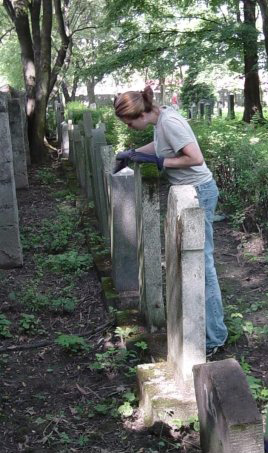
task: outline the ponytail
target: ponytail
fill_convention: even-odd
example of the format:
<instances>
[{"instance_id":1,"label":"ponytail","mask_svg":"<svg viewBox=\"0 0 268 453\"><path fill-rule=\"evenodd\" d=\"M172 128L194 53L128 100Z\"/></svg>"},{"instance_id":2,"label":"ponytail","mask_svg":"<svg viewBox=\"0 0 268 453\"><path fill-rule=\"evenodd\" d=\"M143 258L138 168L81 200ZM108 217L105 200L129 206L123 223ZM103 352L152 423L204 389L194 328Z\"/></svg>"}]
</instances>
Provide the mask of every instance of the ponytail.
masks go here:
<instances>
[{"instance_id":1,"label":"ponytail","mask_svg":"<svg viewBox=\"0 0 268 453\"><path fill-rule=\"evenodd\" d=\"M115 113L119 118L124 118L135 119L139 117L142 113L146 112L150 112L154 109L153 98L153 91L150 86L146 86L143 91L130 91L123 93L119 95L114 99L114 103Z\"/></svg>"}]
</instances>

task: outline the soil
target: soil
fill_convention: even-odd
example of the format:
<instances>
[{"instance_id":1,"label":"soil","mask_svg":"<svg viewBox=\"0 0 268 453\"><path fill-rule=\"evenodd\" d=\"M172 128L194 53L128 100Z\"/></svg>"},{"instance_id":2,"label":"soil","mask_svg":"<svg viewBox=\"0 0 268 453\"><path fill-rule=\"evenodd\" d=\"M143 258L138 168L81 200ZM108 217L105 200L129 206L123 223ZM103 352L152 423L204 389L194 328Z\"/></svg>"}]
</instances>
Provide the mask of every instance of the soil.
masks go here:
<instances>
[{"instance_id":1,"label":"soil","mask_svg":"<svg viewBox=\"0 0 268 453\"><path fill-rule=\"evenodd\" d=\"M53 169L54 179L48 183L38 168L30 168L30 190L17 192L21 230L24 237L24 264L22 268L0 271L0 312L10 323L9 328L10 336L3 337L4 329L0 319L0 366L1 384L0 407L0 453L86 452L103 453L131 453L176 452L192 453L200 451L199 434L190 426L171 432L167 426L161 425L148 429L142 425L137 406L135 382L135 364L147 359L142 352L128 353L123 349L114 333L115 328L112 315L108 313L102 299L100 283L93 267L84 268L81 272L60 271L40 266L40 259L44 261L51 252L47 250L42 241L44 219L56 224L59 208L73 210L73 215L77 216L76 229L60 252L73 249L81 254L88 253L84 215L78 209L81 205L81 197L70 196L70 188L60 166ZM243 315L244 319L259 327L266 325L268 305L268 264L264 242L260 234L249 234L236 231L225 221L215 223L215 252L220 281L226 306ZM247 363L251 368L252 375L261 380L261 385L268 387L267 335L253 333L249 331L240 335L236 342L227 345L213 360L234 357ZM59 334L74 334L82 336L91 349L72 351L54 343ZM61 296L78 301L74 310L56 309L51 301ZM21 321L23 314L34 315L34 320L29 326ZM125 403L125 408L134 412L129 416L119 415L118 408ZM40 242L29 243L29 234L40 235ZM47 296L44 302L36 294ZM109 352L109 347L115 347L115 352ZM261 408L263 402L258 401ZM67 195L63 197L64 189Z\"/></svg>"}]
</instances>

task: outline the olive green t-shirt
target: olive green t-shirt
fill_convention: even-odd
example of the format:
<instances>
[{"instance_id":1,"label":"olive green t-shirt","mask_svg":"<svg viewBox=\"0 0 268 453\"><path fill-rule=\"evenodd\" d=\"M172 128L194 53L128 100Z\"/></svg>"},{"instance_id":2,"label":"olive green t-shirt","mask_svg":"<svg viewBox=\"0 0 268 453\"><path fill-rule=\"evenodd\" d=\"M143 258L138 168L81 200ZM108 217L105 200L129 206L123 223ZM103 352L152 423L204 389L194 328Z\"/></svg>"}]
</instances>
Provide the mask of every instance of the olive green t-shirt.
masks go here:
<instances>
[{"instance_id":1,"label":"olive green t-shirt","mask_svg":"<svg viewBox=\"0 0 268 453\"><path fill-rule=\"evenodd\" d=\"M187 144L194 143L199 147L197 140L187 120L171 107L165 107L164 105L161 109L157 123L154 128L154 143L156 154L157 156L166 157L178 157L183 154L182 150ZM203 165L177 169L171 168L165 168L165 171L171 184L190 185L196 186L209 181L213 178L211 173L204 161Z\"/></svg>"}]
</instances>

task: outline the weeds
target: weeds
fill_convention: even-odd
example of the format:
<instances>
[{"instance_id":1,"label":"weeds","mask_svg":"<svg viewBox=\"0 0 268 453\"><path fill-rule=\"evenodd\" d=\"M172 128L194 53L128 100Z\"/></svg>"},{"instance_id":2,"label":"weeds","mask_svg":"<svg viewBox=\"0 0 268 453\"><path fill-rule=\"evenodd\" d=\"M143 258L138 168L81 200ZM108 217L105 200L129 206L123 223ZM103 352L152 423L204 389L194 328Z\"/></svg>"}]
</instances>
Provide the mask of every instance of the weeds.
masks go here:
<instances>
[{"instance_id":1,"label":"weeds","mask_svg":"<svg viewBox=\"0 0 268 453\"><path fill-rule=\"evenodd\" d=\"M12 337L12 336L9 329L10 329L11 322L8 320L4 314L0 314L0 336L4 338L8 338Z\"/></svg>"},{"instance_id":2,"label":"weeds","mask_svg":"<svg viewBox=\"0 0 268 453\"><path fill-rule=\"evenodd\" d=\"M75 354L83 352L88 352L91 348L89 344L87 344L84 338L76 335L69 335L63 334L58 336L58 337L55 341L55 343L61 347L67 352Z\"/></svg>"}]
</instances>

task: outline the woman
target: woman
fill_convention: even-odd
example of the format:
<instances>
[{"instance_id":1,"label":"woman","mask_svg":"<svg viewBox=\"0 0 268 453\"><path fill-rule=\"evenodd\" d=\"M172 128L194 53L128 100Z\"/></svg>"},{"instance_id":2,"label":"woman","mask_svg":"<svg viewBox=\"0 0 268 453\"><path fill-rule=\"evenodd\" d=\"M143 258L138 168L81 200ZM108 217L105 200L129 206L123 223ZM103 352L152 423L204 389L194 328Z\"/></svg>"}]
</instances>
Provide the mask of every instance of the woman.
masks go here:
<instances>
[{"instance_id":1,"label":"woman","mask_svg":"<svg viewBox=\"0 0 268 453\"><path fill-rule=\"evenodd\" d=\"M115 173L127 165L129 160L136 162L156 163L159 169L164 169L171 184L193 185L196 190L200 206L204 208L205 216L205 289L206 311L206 339L207 355L211 357L225 342L228 334L223 318L222 299L214 263L213 253L214 249L213 238L213 219L218 197L218 189L210 171L207 167L195 136L188 122L177 112L171 107L159 107L153 103L153 90L148 86L142 92L136 91L130 91L120 94L114 101L115 113L119 119L129 127L139 130L143 130L150 124L154 124L154 141L137 149L132 149L118 153L116 157L117 163Z\"/></svg>"}]
</instances>

